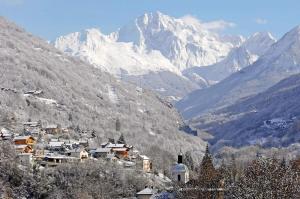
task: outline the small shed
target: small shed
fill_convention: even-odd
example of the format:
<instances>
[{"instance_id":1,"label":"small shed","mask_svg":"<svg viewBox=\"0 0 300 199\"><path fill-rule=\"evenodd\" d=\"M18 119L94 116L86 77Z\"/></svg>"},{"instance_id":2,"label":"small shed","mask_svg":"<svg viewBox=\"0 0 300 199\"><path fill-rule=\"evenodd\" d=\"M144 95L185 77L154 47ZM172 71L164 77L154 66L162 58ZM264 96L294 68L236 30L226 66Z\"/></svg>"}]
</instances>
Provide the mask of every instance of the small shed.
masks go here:
<instances>
[{"instance_id":1,"label":"small shed","mask_svg":"<svg viewBox=\"0 0 300 199\"><path fill-rule=\"evenodd\" d=\"M153 195L157 193L157 190L156 189L148 188L148 187L144 189L137 193L136 194L138 199L150 199Z\"/></svg>"}]
</instances>

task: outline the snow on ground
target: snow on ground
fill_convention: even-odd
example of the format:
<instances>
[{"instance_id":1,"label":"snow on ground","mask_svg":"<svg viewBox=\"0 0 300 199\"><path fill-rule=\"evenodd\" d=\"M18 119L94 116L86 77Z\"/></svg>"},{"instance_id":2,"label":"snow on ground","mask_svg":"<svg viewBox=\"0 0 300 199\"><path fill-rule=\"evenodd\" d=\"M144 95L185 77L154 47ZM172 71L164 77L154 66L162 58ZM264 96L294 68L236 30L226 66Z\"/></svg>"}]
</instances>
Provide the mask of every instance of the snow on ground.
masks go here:
<instances>
[{"instance_id":1,"label":"snow on ground","mask_svg":"<svg viewBox=\"0 0 300 199\"><path fill-rule=\"evenodd\" d=\"M144 109L138 108L137 110L142 113L146 112L145 111Z\"/></svg>"},{"instance_id":2,"label":"snow on ground","mask_svg":"<svg viewBox=\"0 0 300 199\"><path fill-rule=\"evenodd\" d=\"M157 133L155 133L151 130L149 130L149 134L153 136L157 135L155 134Z\"/></svg>"},{"instance_id":3,"label":"snow on ground","mask_svg":"<svg viewBox=\"0 0 300 199\"><path fill-rule=\"evenodd\" d=\"M287 121L281 118L275 118L273 119L264 121L264 122L263 126L270 129L284 129L288 128L290 121Z\"/></svg>"},{"instance_id":4,"label":"snow on ground","mask_svg":"<svg viewBox=\"0 0 300 199\"><path fill-rule=\"evenodd\" d=\"M111 102L115 104L118 104L120 100L119 99L115 91L115 87L114 87L111 85L107 84L107 91L108 97Z\"/></svg>"},{"instance_id":5,"label":"snow on ground","mask_svg":"<svg viewBox=\"0 0 300 199\"><path fill-rule=\"evenodd\" d=\"M24 94L22 95L26 98L32 98L37 100L47 105L52 105L59 106L59 105L56 100L52 99L45 98L39 97L29 94Z\"/></svg>"},{"instance_id":6,"label":"snow on ground","mask_svg":"<svg viewBox=\"0 0 300 199\"><path fill-rule=\"evenodd\" d=\"M36 98L47 105L58 105L57 101L53 99L42 98L40 97L36 97Z\"/></svg>"}]
</instances>

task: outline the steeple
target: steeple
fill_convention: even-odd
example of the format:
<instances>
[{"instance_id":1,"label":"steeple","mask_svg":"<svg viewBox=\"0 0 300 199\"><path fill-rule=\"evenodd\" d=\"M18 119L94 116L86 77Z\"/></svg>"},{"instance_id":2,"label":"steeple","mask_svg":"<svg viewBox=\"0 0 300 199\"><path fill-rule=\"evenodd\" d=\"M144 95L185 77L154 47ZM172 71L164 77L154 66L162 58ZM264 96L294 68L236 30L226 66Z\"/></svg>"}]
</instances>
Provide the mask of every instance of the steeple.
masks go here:
<instances>
[{"instance_id":1,"label":"steeple","mask_svg":"<svg viewBox=\"0 0 300 199\"><path fill-rule=\"evenodd\" d=\"M180 149L180 153L178 155L178 162L176 163L181 164L183 163L183 155Z\"/></svg>"}]
</instances>

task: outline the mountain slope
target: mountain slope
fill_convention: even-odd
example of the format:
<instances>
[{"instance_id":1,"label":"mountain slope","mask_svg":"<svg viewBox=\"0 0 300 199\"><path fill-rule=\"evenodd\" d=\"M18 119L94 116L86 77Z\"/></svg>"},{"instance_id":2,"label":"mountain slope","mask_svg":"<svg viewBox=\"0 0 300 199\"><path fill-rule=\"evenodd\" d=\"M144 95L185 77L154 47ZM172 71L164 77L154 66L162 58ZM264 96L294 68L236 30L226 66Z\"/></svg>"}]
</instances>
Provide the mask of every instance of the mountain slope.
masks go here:
<instances>
[{"instance_id":1,"label":"mountain slope","mask_svg":"<svg viewBox=\"0 0 300 199\"><path fill-rule=\"evenodd\" d=\"M247 66L252 64L270 48L274 44L276 40L274 38L270 33L266 32L259 32L254 34L250 37L238 47L231 50L227 57L219 62L209 66L203 67L193 67L186 70L182 73L186 76L190 76L192 74L196 74L202 77L213 84L215 82L219 82L233 73L238 71Z\"/></svg>"},{"instance_id":2,"label":"mountain slope","mask_svg":"<svg viewBox=\"0 0 300 199\"><path fill-rule=\"evenodd\" d=\"M115 132L114 128L116 118L120 118L122 131L128 143L133 144L142 151L150 151L150 147L158 147L159 151L167 151L175 155L181 149L201 152L205 144L202 140L179 131L178 127L182 124L180 116L175 109L148 90L142 90L131 84L120 82L110 75L95 68L77 59L66 56L52 46L26 32L22 29L0 17L0 86L1 112L0 125L11 128L17 131L24 129L21 123L29 119L33 121L41 120L43 124L50 124L55 123L60 124L64 127L78 127L83 130L95 129L98 137L98 142L105 141L109 137L117 138L120 134ZM43 90L35 95L26 93L32 90Z\"/></svg>"},{"instance_id":3,"label":"mountain slope","mask_svg":"<svg viewBox=\"0 0 300 199\"><path fill-rule=\"evenodd\" d=\"M219 148L224 145L229 145L237 147L253 144L259 144L265 146L273 146L278 147L283 146L287 146L291 144L300 142L300 108L299 104L300 100L300 75L298 74L281 81L264 92L249 98L242 100L235 104L207 115L204 115L193 124L199 128L208 131L215 137L211 142L214 143L216 148Z\"/></svg>"},{"instance_id":4,"label":"mountain slope","mask_svg":"<svg viewBox=\"0 0 300 199\"><path fill-rule=\"evenodd\" d=\"M194 118L200 115L235 103L237 100L256 94L265 90L281 80L289 76L300 72L300 27L296 27L286 34L277 42L269 48L267 52L251 65L234 74L215 85L209 88L195 91L190 94L177 104L177 106L185 118L188 119Z\"/></svg>"}]
</instances>

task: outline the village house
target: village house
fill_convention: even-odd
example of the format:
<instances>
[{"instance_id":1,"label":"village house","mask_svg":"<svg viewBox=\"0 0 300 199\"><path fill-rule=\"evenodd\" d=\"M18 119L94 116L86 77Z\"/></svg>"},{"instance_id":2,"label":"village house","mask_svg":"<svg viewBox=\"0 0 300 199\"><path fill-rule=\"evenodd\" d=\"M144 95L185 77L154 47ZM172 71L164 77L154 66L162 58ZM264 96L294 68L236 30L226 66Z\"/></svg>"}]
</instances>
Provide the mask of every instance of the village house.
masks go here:
<instances>
[{"instance_id":1,"label":"village house","mask_svg":"<svg viewBox=\"0 0 300 199\"><path fill-rule=\"evenodd\" d=\"M115 154L117 157L125 159L125 158L129 158L129 149L124 147L125 148L114 148L112 149Z\"/></svg>"},{"instance_id":2,"label":"village house","mask_svg":"<svg viewBox=\"0 0 300 199\"><path fill-rule=\"evenodd\" d=\"M24 122L23 124L24 128L36 128L40 127L41 129L41 121L38 121L34 122Z\"/></svg>"},{"instance_id":3,"label":"village house","mask_svg":"<svg viewBox=\"0 0 300 199\"><path fill-rule=\"evenodd\" d=\"M80 139L79 141L79 145L83 147L88 147L89 145L88 140L84 139Z\"/></svg>"},{"instance_id":4,"label":"village house","mask_svg":"<svg viewBox=\"0 0 300 199\"><path fill-rule=\"evenodd\" d=\"M51 151L55 151L60 152L58 151L62 152L65 151L65 142L61 141L50 141L47 146L47 148Z\"/></svg>"},{"instance_id":5,"label":"village house","mask_svg":"<svg viewBox=\"0 0 300 199\"><path fill-rule=\"evenodd\" d=\"M79 160L82 161L88 158L89 157L88 153L85 149L81 148L77 148L77 149L68 150L65 154L68 156L77 158L81 159Z\"/></svg>"},{"instance_id":6,"label":"village house","mask_svg":"<svg viewBox=\"0 0 300 199\"><path fill-rule=\"evenodd\" d=\"M43 160L40 164L45 167L53 167L57 166L61 164L70 163L78 162L81 160L78 158L65 156L63 155L48 155L44 156Z\"/></svg>"},{"instance_id":7,"label":"village house","mask_svg":"<svg viewBox=\"0 0 300 199\"><path fill-rule=\"evenodd\" d=\"M44 130L46 134L50 134L54 135L57 134L62 133L62 131L61 126L56 124L51 124L53 125L48 125L42 129Z\"/></svg>"},{"instance_id":8,"label":"village house","mask_svg":"<svg viewBox=\"0 0 300 199\"><path fill-rule=\"evenodd\" d=\"M94 158L107 158L109 154L114 154L112 148L98 148L92 151L92 153Z\"/></svg>"},{"instance_id":9,"label":"village house","mask_svg":"<svg viewBox=\"0 0 300 199\"><path fill-rule=\"evenodd\" d=\"M105 148L111 148L112 150L116 155L117 156L120 158L128 158L129 156L129 150L133 147L129 147L124 144L116 144L110 143L106 145Z\"/></svg>"},{"instance_id":10,"label":"village house","mask_svg":"<svg viewBox=\"0 0 300 199\"><path fill-rule=\"evenodd\" d=\"M16 152L19 153L33 153L33 149L31 145L15 145Z\"/></svg>"},{"instance_id":11,"label":"village house","mask_svg":"<svg viewBox=\"0 0 300 199\"><path fill-rule=\"evenodd\" d=\"M138 170L139 169L145 172L151 172L152 170L152 163L149 157L148 157L144 155L138 155L136 161L136 165Z\"/></svg>"},{"instance_id":12,"label":"village house","mask_svg":"<svg viewBox=\"0 0 300 199\"><path fill-rule=\"evenodd\" d=\"M25 122L23 123L24 129L24 130L23 134L26 135L31 135L36 137L40 134L42 126L41 125L41 121L36 121L38 122Z\"/></svg>"},{"instance_id":13,"label":"village house","mask_svg":"<svg viewBox=\"0 0 300 199\"><path fill-rule=\"evenodd\" d=\"M34 145L36 143L36 139L34 137L30 136L18 136L14 138L14 141L15 145Z\"/></svg>"}]
</instances>

